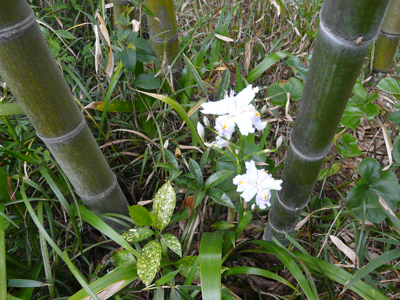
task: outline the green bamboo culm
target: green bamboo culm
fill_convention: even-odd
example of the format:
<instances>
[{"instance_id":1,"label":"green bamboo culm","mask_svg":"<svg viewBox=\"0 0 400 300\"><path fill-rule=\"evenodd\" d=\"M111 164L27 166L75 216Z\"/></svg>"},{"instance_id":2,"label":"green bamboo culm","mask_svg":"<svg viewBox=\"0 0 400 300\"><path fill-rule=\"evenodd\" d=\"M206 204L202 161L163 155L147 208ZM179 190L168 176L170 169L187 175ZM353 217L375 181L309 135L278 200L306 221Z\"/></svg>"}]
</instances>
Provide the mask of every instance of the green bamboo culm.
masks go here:
<instances>
[{"instance_id":1,"label":"green bamboo culm","mask_svg":"<svg viewBox=\"0 0 400 300\"><path fill-rule=\"evenodd\" d=\"M114 24L114 28L117 32L118 29L128 29L126 28L125 28L124 24L117 23L120 19L121 15L124 15L127 11L127 16L129 16L130 23L135 17L136 12L135 8L129 0L113 0L113 6ZM129 24L129 28L133 28L131 24Z\"/></svg>"},{"instance_id":2,"label":"green bamboo culm","mask_svg":"<svg viewBox=\"0 0 400 300\"><path fill-rule=\"evenodd\" d=\"M0 12L0 76L8 85L35 128L38 135L47 146L59 164L74 187L76 192L93 213L97 214L106 213L116 213L128 215L127 202L114 175L99 148L87 125L82 113L79 109L69 88L46 42L36 21L34 13L26 0L2 0Z\"/></svg>"},{"instance_id":3,"label":"green bamboo culm","mask_svg":"<svg viewBox=\"0 0 400 300\"><path fill-rule=\"evenodd\" d=\"M180 49L178 37L178 29L176 17L174 1L172 0L145 0L144 3L155 15L155 17L147 16L147 21L153 49L159 59L162 61L164 57L164 48L166 55L168 64L171 65L179 53ZM180 58L178 58L172 67L173 73L177 78L182 70L182 63Z\"/></svg>"},{"instance_id":4,"label":"green bamboo culm","mask_svg":"<svg viewBox=\"0 0 400 300\"><path fill-rule=\"evenodd\" d=\"M291 141L282 176L282 190L278 192L270 211L268 223L265 229L263 239L268 240L277 239L287 244L286 234L292 234L303 210L307 205L323 163L325 157L330 151L333 139L345 108L369 48L379 31L380 26L388 4L388 0L326 0L323 5L319 31L294 128L291 134Z\"/></svg>"},{"instance_id":5,"label":"green bamboo culm","mask_svg":"<svg viewBox=\"0 0 400 300\"><path fill-rule=\"evenodd\" d=\"M390 0L386 15L385 15L378 38L375 44L375 51L374 56L372 74L373 72L373 81L377 82L381 79L386 76L390 69L400 38L400 0Z\"/></svg>"}]
</instances>

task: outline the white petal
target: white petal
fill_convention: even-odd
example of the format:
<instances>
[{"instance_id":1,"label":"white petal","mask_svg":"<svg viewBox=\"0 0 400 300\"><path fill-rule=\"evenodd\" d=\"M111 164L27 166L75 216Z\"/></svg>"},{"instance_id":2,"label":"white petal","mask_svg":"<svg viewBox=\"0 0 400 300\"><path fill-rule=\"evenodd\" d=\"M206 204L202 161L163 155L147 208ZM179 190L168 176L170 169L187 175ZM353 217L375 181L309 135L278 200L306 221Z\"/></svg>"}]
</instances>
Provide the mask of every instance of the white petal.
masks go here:
<instances>
[{"instance_id":1,"label":"white petal","mask_svg":"<svg viewBox=\"0 0 400 300\"><path fill-rule=\"evenodd\" d=\"M246 169L246 175L250 178L255 182L258 178L258 171L255 165L255 164L254 160L249 161L251 162L247 162L245 163Z\"/></svg>"},{"instance_id":2,"label":"white petal","mask_svg":"<svg viewBox=\"0 0 400 300\"><path fill-rule=\"evenodd\" d=\"M246 136L250 133L254 133L255 130L254 129L252 125L251 117L250 116L248 113L244 113L237 116L235 116L234 121L238 126L241 134L245 136Z\"/></svg>"},{"instance_id":3,"label":"white petal","mask_svg":"<svg viewBox=\"0 0 400 300\"><path fill-rule=\"evenodd\" d=\"M270 202L271 194L269 190L265 189L266 190L260 190L257 194L256 199L256 203L260 208L261 209L265 209L266 207L271 205Z\"/></svg>"},{"instance_id":4,"label":"white petal","mask_svg":"<svg viewBox=\"0 0 400 300\"><path fill-rule=\"evenodd\" d=\"M272 190L280 190L282 189L281 185L283 181L281 180L276 180L271 176L273 175L269 174L263 170L258 170L259 186L260 188Z\"/></svg>"},{"instance_id":5,"label":"white petal","mask_svg":"<svg viewBox=\"0 0 400 300\"><path fill-rule=\"evenodd\" d=\"M232 100L228 98L219 101L203 103L201 106L204 109L201 111L204 115L205 114L224 115L233 113L232 108Z\"/></svg>"},{"instance_id":6,"label":"white petal","mask_svg":"<svg viewBox=\"0 0 400 300\"><path fill-rule=\"evenodd\" d=\"M212 144L216 146L221 149L229 146L229 142L223 139L219 136L217 136L216 141L215 140Z\"/></svg>"},{"instance_id":7,"label":"white petal","mask_svg":"<svg viewBox=\"0 0 400 300\"><path fill-rule=\"evenodd\" d=\"M239 93L237 94L235 98L236 102L236 107L239 111L240 108L244 108L246 106L254 99L256 94L258 93L259 89L258 87L252 88L252 85L249 85Z\"/></svg>"},{"instance_id":8,"label":"white petal","mask_svg":"<svg viewBox=\"0 0 400 300\"><path fill-rule=\"evenodd\" d=\"M263 122L259 113L255 110L254 110L250 113L252 113L252 122L256 129L260 131L265 129L267 122Z\"/></svg>"},{"instance_id":9,"label":"white petal","mask_svg":"<svg viewBox=\"0 0 400 300\"><path fill-rule=\"evenodd\" d=\"M228 139L226 140L230 140L235 129L235 123L233 118L228 115L226 116L221 116L216 119L216 124L215 128L218 132L221 137L224 137Z\"/></svg>"},{"instance_id":10,"label":"white petal","mask_svg":"<svg viewBox=\"0 0 400 300\"><path fill-rule=\"evenodd\" d=\"M240 196L247 202L251 201L256 194L257 193L257 189L254 186L246 185L244 191Z\"/></svg>"}]
</instances>

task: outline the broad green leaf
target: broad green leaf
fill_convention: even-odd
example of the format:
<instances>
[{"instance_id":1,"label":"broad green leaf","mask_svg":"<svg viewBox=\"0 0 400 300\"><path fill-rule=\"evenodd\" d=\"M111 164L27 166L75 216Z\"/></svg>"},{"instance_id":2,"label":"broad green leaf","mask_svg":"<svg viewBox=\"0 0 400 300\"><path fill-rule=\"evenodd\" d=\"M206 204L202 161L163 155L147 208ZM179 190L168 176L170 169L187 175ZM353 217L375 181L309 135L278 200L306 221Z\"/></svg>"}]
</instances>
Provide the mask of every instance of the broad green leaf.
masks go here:
<instances>
[{"instance_id":1,"label":"broad green leaf","mask_svg":"<svg viewBox=\"0 0 400 300\"><path fill-rule=\"evenodd\" d=\"M176 262L176 268L180 270L179 273L183 276L187 278L197 258L196 256L186 256ZM200 269L199 265L196 269L194 277L195 280L200 279Z\"/></svg>"},{"instance_id":2,"label":"broad green leaf","mask_svg":"<svg viewBox=\"0 0 400 300\"><path fill-rule=\"evenodd\" d=\"M377 105L373 103L369 103L361 99L356 97L352 97L348 102L342 117L341 122L343 125L355 130L360 123L361 118L364 117L371 121L379 112Z\"/></svg>"},{"instance_id":3,"label":"broad green leaf","mask_svg":"<svg viewBox=\"0 0 400 300\"><path fill-rule=\"evenodd\" d=\"M155 225L160 231L164 229L169 223L173 213L175 207L176 201L176 197L175 192L170 182L168 181L159 189L154 198L153 206L153 210L155 219Z\"/></svg>"},{"instance_id":4,"label":"broad green leaf","mask_svg":"<svg viewBox=\"0 0 400 300\"><path fill-rule=\"evenodd\" d=\"M304 83L306 80L308 72L308 68L306 67L301 63L299 58L293 55L292 55L288 58L287 63L288 65L292 67L296 77L297 77L303 81Z\"/></svg>"},{"instance_id":5,"label":"broad green leaf","mask_svg":"<svg viewBox=\"0 0 400 300\"><path fill-rule=\"evenodd\" d=\"M208 232L204 233L201 239L199 255L200 259L200 270L201 284L202 298L209 300L221 300L221 261L222 247L223 233L218 231L217 231L213 233Z\"/></svg>"},{"instance_id":6,"label":"broad green leaf","mask_svg":"<svg viewBox=\"0 0 400 300\"><path fill-rule=\"evenodd\" d=\"M130 39L130 43L132 43L132 45L147 52L153 53L152 48L150 44L147 40L140 38L139 38L134 37Z\"/></svg>"},{"instance_id":7,"label":"broad green leaf","mask_svg":"<svg viewBox=\"0 0 400 300\"><path fill-rule=\"evenodd\" d=\"M328 177L332 176L338 173L341 167L339 163L334 163L334 164L320 171L320 173L317 180L319 180L317 181L323 180Z\"/></svg>"},{"instance_id":8,"label":"broad green leaf","mask_svg":"<svg viewBox=\"0 0 400 300\"><path fill-rule=\"evenodd\" d=\"M399 81L393 78L385 78L381 80L377 86L377 88L381 89L381 90L389 93L393 95L400 94L400 85Z\"/></svg>"},{"instance_id":9,"label":"broad green leaf","mask_svg":"<svg viewBox=\"0 0 400 300\"><path fill-rule=\"evenodd\" d=\"M250 72L246 78L247 82L250 84L260 77L262 74L274 64L280 60L287 57L291 55L289 52L276 52L271 54L266 57Z\"/></svg>"},{"instance_id":10,"label":"broad green leaf","mask_svg":"<svg viewBox=\"0 0 400 300\"><path fill-rule=\"evenodd\" d=\"M136 53L134 49L130 48L126 49L124 49L120 54L120 58L125 68L131 72L134 72L136 64Z\"/></svg>"},{"instance_id":11,"label":"broad green leaf","mask_svg":"<svg viewBox=\"0 0 400 300\"><path fill-rule=\"evenodd\" d=\"M134 255L128 251L124 249L117 249L111 256L112 262L115 267L118 267L134 263L135 261L136 263L136 259Z\"/></svg>"},{"instance_id":12,"label":"broad green leaf","mask_svg":"<svg viewBox=\"0 0 400 300\"><path fill-rule=\"evenodd\" d=\"M161 258L161 246L159 242L155 241L152 241L147 244L143 248L140 253L140 257L137 263L137 271L140 278L147 287L151 282L152 282L158 271L160 266Z\"/></svg>"},{"instance_id":13,"label":"broad green leaf","mask_svg":"<svg viewBox=\"0 0 400 300\"><path fill-rule=\"evenodd\" d=\"M171 221L170 219L170 224L172 224L188 218L190 213L190 209L187 205L184 209L180 210L172 216Z\"/></svg>"},{"instance_id":14,"label":"broad green leaf","mask_svg":"<svg viewBox=\"0 0 400 300\"><path fill-rule=\"evenodd\" d=\"M233 205L232 201L226 193L219 189L215 188L212 188L207 191L207 195L214 201L219 204L224 206L234 208L234 203Z\"/></svg>"},{"instance_id":15,"label":"broad green leaf","mask_svg":"<svg viewBox=\"0 0 400 300\"><path fill-rule=\"evenodd\" d=\"M363 219L363 202L366 206L366 212L365 219L373 223L380 223L386 219L386 214L380 206L378 194L381 195L390 208L394 211L396 210L400 200L400 186L395 174L390 169L379 175L379 163L374 159L370 158L366 158L359 164L358 171L362 179L352 188L350 190L346 200L348 205L359 219Z\"/></svg>"},{"instance_id":16,"label":"broad green leaf","mask_svg":"<svg viewBox=\"0 0 400 300\"><path fill-rule=\"evenodd\" d=\"M108 299L104 296L108 295L109 297L117 293L121 289L133 281L138 278L135 265L131 264L120 267L113 270L102 277L89 284L89 286L97 295L101 299ZM84 289L82 289L71 297L70 296L69 300L75 300L90 299L88 294Z\"/></svg>"},{"instance_id":17,"label":"broad green leaf","mask_svg":"<svg viewBox=\"0 0 400 300\"><path fill-rule=\"evenodd\" d=\"M355 137L349 134L343 134L339 142L336 146L338 153L344 156L349 157L359 156L363 153L358 149L357 140Z\"/></svg>"},{"instance_id":18,"label":"broad green leaf","mask_svg":"<svg viewBox=\"0 0 400 300\"><path fill-rule=\"evenodd\" d=\"M232 172L228 170L222 170L213 174L207 179L205 183L204 188L206 190L223 182L227 179L232 176Z\"/></svg>"},{"instance_id":19,"label":"broad green leaf","mask_svg":"<svg viewBox=\"0 0 400 300\"><path fill-rule=\"evenodd\" d=\"M267 97L271 99L268 100L275 106L279 106L284 107L286 103L287 99L287 96L285 91L281 84L282 83L275 83L271 85L270 84L268 91Z\"/></svg>"},{"instance_id":20,"label":"broad green leaf","mask_svg":"<svg viewBox=\"0 0 400 300\"><path fill-rule=\"evenodd\" d=\"M400 111L394 111L396 112L392 112L388 117L387 120L388 120L396 124L400 124Z\"/></svg>"},{"instance_id":21,"label":"broad green leaf","mask_svg":"<svg viewBox=\"0 0 400 300\"><path fill-rule=\"evenodd\" d=\"M162 240L163 238L165 242L169 249L170 249L175 253L181 257L182 257L182 248L180 243L178 239L175 235L168 233L164 234L163 233Z\"/></svg>"},{"instance_id":22,"label":"broad green leaf","mask_svg":"<svg viewBox=\"0 0 400 300\"><path fill-rule=\"evenodd\" d=\"M156 78L154 73L150 73L146 74L142 73L144 74L140 74L132 83L138 87L145 89L151 90L154 89L159 89L161 85L161 80L158 78Z\"/></svg>"},{"instance_id":23,"label":"broad green leaf","mask_svg":"<svg viewBox=\"0 0 400 300\"><path fill-rule=\"evenodd\" d=\"M203 173L199 165L196 161L191 158L189 158L189 168L190 172L194 175L194 177L200 188L204 187L203 186L204 181L203 180Z\"/></svg>"},{"instance_id":24,"label":"broad green leaf","mask_svg":"<svg viewBox=\"0 0 400 300\"><path fill-rule=\"evenodd\" d=\"M215 222L210 226L218 230L226 230L231 229L235 227L235 225L229 222L220 220L222 221L219 221Z\"/></svg>"},{"instance_id":25,"label":"broad green leaf","mask_svg":"<svg viewBox=\"0 0 400 300\"><path fill-rule=\"evenodd\" d=\"M14 102L16 103L12 103L0 104L0 116L5 116L19 114L25 114L25 112L24 112L19 104L20 103Z\"/></svg>"},{"instance_id":26,"label":"broad green leaf","mask_svg":"<svg viewBox=\"0 0 400 300\"><path fill-rule=\"evenodd\" d=\"M129 243L133 243L141 241L153 235L154 235L154 233L151 229L143 227L135 227L137 228L130 229L121 235L123 239Z\"/></svg>"},{"instance_id":27,"label":"broad green leaf","mask_svg":"<svg viewBox=\"0 0 400 300\"><path fill-rule=\"evenodd\" d=\"M128 207L130 215L134 223L139 226L151 226L155 225L154 218L154 216L145 208L141 206L137 205L133 205Z\"/></svg>"},{"instance_id":28,"label":"broad green leaf","mask_svg":"<svg viewBox=\"0 0 400 300\"><path fill-rule=\"evenodd\" d=\"M398 135L395 139L395 140L393 144L393 149L392 153L394 158L397 163L400 163L400 135Z\"/></svg>"},{"instance_id":29,"label":"broad green leaf","mask_svg":"<svg viewBox=\"0 0 400 300\"><path fill-rule=\"evenodd\" d=\"M368 97L368 94L365 89L363 85L360 80L357 80L357 81L353 88L352 93L357 97L365 101Z\"/></svg>"},{"instance_id":30,"label":"broad green leaf","mask_svg":"<svg viewBox=\"0 0 400 300\"><path fill-rule=\"evenodd\" d=\"M139 62L141 62L146 63L144 62L158 61L157 57L152 52L148 52L142 49L138 49L137 51L136 49L136 60Z\"/></svg>"},{"instance_id":31,"label":"broad green leaf","mask_svg":"<svg viewBox=\"0 0 400 300\"><path fill-rule=\"evenodd\" d=\"M295 78L290 78L285 84L283 88L286 93L290 93L290 97L293 101L297 101L301 100L302 95L304 88L304 83L299 80Z\"/></svg>"}]
</instances>

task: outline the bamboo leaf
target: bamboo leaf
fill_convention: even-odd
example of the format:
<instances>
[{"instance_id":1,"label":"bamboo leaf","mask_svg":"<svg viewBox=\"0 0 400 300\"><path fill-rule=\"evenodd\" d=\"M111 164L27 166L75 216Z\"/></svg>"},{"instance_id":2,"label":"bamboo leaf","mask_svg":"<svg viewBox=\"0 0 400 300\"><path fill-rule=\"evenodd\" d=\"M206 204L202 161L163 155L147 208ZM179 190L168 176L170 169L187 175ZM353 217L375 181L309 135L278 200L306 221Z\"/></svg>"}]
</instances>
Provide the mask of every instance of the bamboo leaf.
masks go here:
<instances>
[{"instance_id":1,"label":"bamboo leaf","mask_svg":"<svg viewBox=\"0 0 400 300\"><path fill-rule=\"evenodd\" d=\"M7 286L9 287L26 288L43 287L45 284L43 282L35 281L37 280L21 279L9 279L7 282ZM6 299L5 297L4 299ZM5 290L6 292L6 289Z\"/></svg>"},{"instance_id":2,"label":"bamboo leaf","mask_svg":"<svg viewBox=\"0 0 400 300\"><path fill-rule=\"evenodd\" d=\"M204 187L203 186L204 181L203 180L203 173L199 165L196 161L191 158L189 158L189 169L191 174L193 174L200 188Z\"/></svg>"},{"instance_id":3,"label":"bamboo leaf","mask_svg":"<svg viewBox=\"0 0 400 300\"><path fill-rule=\"evenodd\" d=\"M138 261L137 264L138 275L145 285L148 286L152 281L156 275L160 266L161 258L161 246L159 242L155 241L151 241L142 249L140 253L141 257Z\"/></svg>"},{"instance_id":4,"label":"bamboo leaf","mask_svg":"<svg viewBox=\"0 0 400 300\"><path fill-rule=\"evenodd\" d=\"M212 200L221 205L229 207L234 208L234 203L233 205L232 201L226 193L221 190L216 188L212 188L207 191L207 194Z\"/></svg>"},{"instance_id":5,"label":"bamboo leaf","mask_svg":"<svg viewBox=\"0 0 400 300\"><path fill-rule=\"evenodd\" d=\"M201 240L200 247L200 270L201 284L202 298L209 300L221 300L221 264L222 244L223 234L224 233L217 231L213 233L208 232L203 235Z\"/></svg>"},{"instance_id":6,"label":"bamboo leaf","mask_svg":"<svg viewBox=\"0 0 400 300\"><path fill-rule=\"evenodd\" d=\"M108 105L107 110L107 112L130 112L134 111L133 104L131 101L113 101ZM85 109L92 109L100 111L104 111L105 103L105 101L94 101L85 107Z\"/></svg>"},{"instance_id":7,"label":"bamboo leaf","mask_svg":"<svg viewBox=\"0 0 400 300\"><path fill-rule=\"evenodd\" d=\"M186 64L186 65L191 73L196 82L199 86L203 92L206 98L208 98L208 93L201 78L199 74L191 62L184 53L183 55L184 60Z\"/></svg>"},{"instance_id":8,"label":"bamboo leaf","mask_svg":"<svg viewBox=\"0 0 400 300\"><path fill-rule=\"evenodd\" d=\"M141 206L138 205L128 206L129 212L129 213L134 223L139 226L154 226L155 224L155 220L153 215L145 208Z\"/></svg>"},{"instance_id":9,"label":"bamboo leaf","mask_svg":"<svg viewBox=\"0 0 400 300\"><path fill-rule=\"evenodd\" d=\"M153 207L154 214L155 220L155 226L160 230L164 229L168 225L173 213L175 207L176 201L176 197L175 192L170 182L168 181L159 189L154 198Z\"/></svg>"},{"instance_id":10,"label":"bamboo leaf","mask_svg":"<svg viewBox=\"0 0 400 300\"><path fill-rule=\"evenodd\" d=\"M163 234L162 238L165 242L169 249L170 249L175 253L181 257L182 257L182 248L180 243L178 239L175 235L168 233L164 234Z\"/></svg>"},{"instance_id":11,"label":"bamboo leaf","mask_svg":"<svg viewBox=\"0 0 400 300\"><path fill-rule=\"evenodd\" d=\"M142 241L142 240L146 239L151 236L155 234L154 233L151 229L143 227L135 227L137 228L130 229L121 235L123 239L129 243L133 243Z\"/></svg>"},{"instance_id":12,"label":"bamboo leaf","mask_svg":"<svg viewBox=\"0 0 400 300\"><path fill-rule=\"evenodd\" d=\"M260 77L265 71L278 61L291 55L289 52L276 52L271 54L264 58L262 62L255 67L248 75L246 78L247 82L250 84Z\"/></svg>"},{"instance_id":13,"label":"bamboo leaf","mask_svg":"<svg viewBox=\"0 0 400 300\"><path fill-rule=\"evenodd\" d=\"M213 186L215 186L223 182L232 175L232 172L228 170L221 170L211 175L206 181L204 185L204 189L207 190Z\"/></svg>"},{"instance_id":14,"label":"bamboo leaf","mask_svg":"<svg viewBox=\"0 0 400 300\"><path fill-rule=\"evenodd\" d=\"M149 73L145 74L143 73L136 77L136 78L132 83L137 87L150 90L155 89L159 89L161 85L161 80L158 78L156 78L154 73Z\"/></svg>"},{"instance_id":15,"label":"bamboo leaf","mask_svg":"<svg viewBox=\"0 0 400 300\"><path fill-rule=\"evenodd\" d=\"M171 280L178 274L180 270L178 268L178 270L171 272L165 275L161 278L156 281L155 284L157 286L163 285Z\"/></svg>"}]
</instances>

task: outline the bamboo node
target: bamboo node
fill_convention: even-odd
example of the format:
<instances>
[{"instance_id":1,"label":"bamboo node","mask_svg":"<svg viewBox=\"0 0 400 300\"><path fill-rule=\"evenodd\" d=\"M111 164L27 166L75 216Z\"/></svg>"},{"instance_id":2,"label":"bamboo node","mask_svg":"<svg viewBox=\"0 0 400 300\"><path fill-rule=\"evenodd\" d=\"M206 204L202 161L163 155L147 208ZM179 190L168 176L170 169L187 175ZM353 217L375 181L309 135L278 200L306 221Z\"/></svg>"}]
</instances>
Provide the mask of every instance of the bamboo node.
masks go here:
<instances>
[{"instance_id":1,"label":"bamboo node","mask_svg":"<svg viewBox=\"0 0 400 300\"><path fill-rule=\"evenodd\" d=\"M68 133L64 135L58 137L52 138L48 138L42 137L37 133L36 133L39 138L44 142L47 144L55 144L64 142L74 137L80 133L82 131L86 124L86 122L84 118L82 118L82 120L80 124L74 129Z\"/></svg>"},{"instance_id":2,"label":"bamboo node","mask_svg":"<svg viewBox=\"0 0 400 300\"><path fill-rule=\"evenodd\" d=\"M280 197L279 193L277 191L276 196L276 200L278 200L279 204L284 208L289 211L294 212L298 212L304 209L308 205L308 201L303 205L302 206L293 208L284 203Z\"/></svg>"},{"instance_id":3,"label":"bamboo node","mask_svg":"<svg viewBox=\"0 0 400 300\"><path fill-rule=\"evenodd\" d=\"M117 180L115 174L113 174L114 179L109 188L99 194L95 195L87 196L89 195L83 195L78 193L81 198L87 201L91 201L100 199L105 198L110 194L112 193L114 189L118 186L117 184Z\"/></svg>"},{"instance_id":4,"label":"bamboo node","mask_svg":"<svg viewBox=\"0 0 400 300\"><path fill-rule=\"evenodd\" d=\"M309 156L304 154L296 147L294 141L296 140L292 138L291 137L292 143L291 141L290 146L295 153L299 156L305 160L312 161L318 161L325 158L328 153L329 153L330 149L325 153L321 155L317 156Z\"/></svg>"},{"instance_id":5,"label":"bamboo node","mask_svg":"<svg viewBox=\"0 0 400 300\"><path fill-rule=\"evenodd\" d=\"M166 37L167 42L166 42L167 44L175 42L178 38L178 33L171 37L167 38ZM165 38L153 38L152 41L153 42L160 44L164 44L165 41Z\"/></svg>"},{"instance_id":6,"label":"bamboo node","mask_svg":"<svg viewBox=\"0 0 400 300\"><path fill-rule=\"evenodd\" d=\"M400 38L400 33L387 32L383 30L382 29L380 33L386 37L390 39L390 38L394 39L396 38Z\"/></svg>"},{"instance_id":7,"label":"bamboo node","mask_svg":"<svg viewBox=\"0 0 400 300\"><path fill-rule=\"evenodd\" d=\"M30 16L23 20L9 27L2 29L0 29L0 42L8 41L9 40L17 37L23 34L23 31L29 28L35 21L36 20L34 15L33 12Z\"/></svg>"},{"instance_id":8,"label":"bamboo node","mask_svg":"<svg viewBox=\"0 0 400 300\"><path fill-rule=\"evenodd\" d=\"M345 39L342 37L337 35L328 28L324 23L322 19L321 18L320 27L320 31L321 29L327 33L325 34L332 36L332 38L334 38L341 41L342 42L352 45L359 46L369 45L372 41L376 40L378 36L378 34L377 34L372 38L368 40L364 40L363 37L364 36L358 36L356 40L352 40L352 41Z\"/></svg>"}]
</instances>

